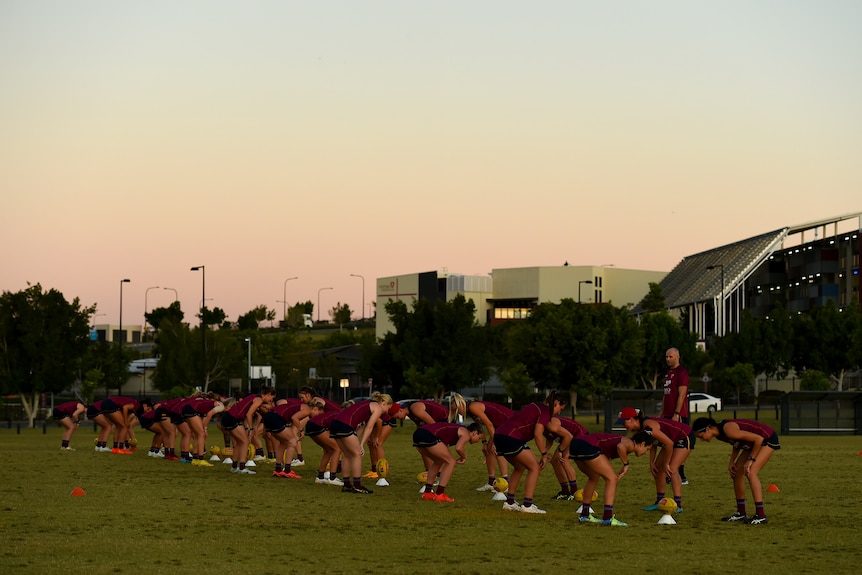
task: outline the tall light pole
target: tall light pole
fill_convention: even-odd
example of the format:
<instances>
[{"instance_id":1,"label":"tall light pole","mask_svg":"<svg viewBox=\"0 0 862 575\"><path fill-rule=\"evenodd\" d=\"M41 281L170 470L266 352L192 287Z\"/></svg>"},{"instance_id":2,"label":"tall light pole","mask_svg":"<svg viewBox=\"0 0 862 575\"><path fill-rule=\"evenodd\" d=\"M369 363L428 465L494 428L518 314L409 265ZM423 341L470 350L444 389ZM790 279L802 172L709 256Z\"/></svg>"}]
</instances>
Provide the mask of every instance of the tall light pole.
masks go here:
<instances>
[{"instance_id":1,"label":"tall light pole","mask_svg":"<svg viewBox=\"0 0 862 575\"><path fill-rule=\"evenodd\" d=\"M145 298L144 321L144 328L143 332L142 337L145 337L146 333L147 322L146 315L148 312L148 306L147 302L148 296L148 292L153 289L159 289L159 286L152 287L148 287L145 291Z\"/></svg>"},{"instance_id":2,"label":"tall light pole","mask_svg":"<svg viewBox=\"0 0 862 575\"><path fill-rule=\"evenodd\" d=\"M247 356L248 357L247 362L248 388L248 392L250 395L251 391L252 368L251 365L251 338L245 338L245 342L247 343L247 349L248 347Z\"/></svg>"},{"instance_id":3,"label":"tall light pole","mask_svg":"<svg viewBox=\"0 0 862 575\"><path fill-rule=\"evenodd\" d=\"M123 287L124 283L130 283L130 279L122 279L120 282L120 296L119 319L119 334L120 338L119 349L119 363L120 371L119 369L120 378L122 378L123 370L123 362L124 364L123 356L124 334L122 325L123 305ZM122 385L122 379L118 383L118 393L119 395Z\"/></svg>"},{"instance_id":4,"label":"tall light pole","mask_svg":"<svg viewBox=\"0 0 862 575\"><path fill-rule=\"evenodd\" d=\"M207 369L206 358L206 338L205 334L206 330L206 325L204 320L205 292L205 265L190 267L190 271L202 271L202 293L200 313L200 326L202 346L202 390L207 391L206 378Z\"/></svg>"},{"instance_id":5,"label":"tall light pole","mask_svg":"<svg viewBox=\"0 0 862 575\"><path fill-rule=\"evenodd\" d=\"M713 270L720 267L721 277L721 290L719 300L720 306L716 314L716 319L718 323L717 335L723 336L725 331L724 310L725 305L724 300L725 283L724 276L724 264L715 264L707 266L706 270Z\"/></svg>"},{"instance_id":6,"label":"tall light pole","mask_svg":"<svg viewBox=\"0 0 862 575\"><path fill-rule=\"evenodd\" d=\"M351 277L359 277L362 281L362 303L361 308L362 320L364 321L365 317L364 313L365 301L365 281L363 276L358 274L350 274Z\"/></svg>"},{"instance_id":7,"label":"tall light pole","mask_svg":"<svg viewBox=\"0 0 862 575\"><path fill-rule=\"evenodd\" d=\"M318 316L317 320L319 324L320 321L320 295L321 291L326 290L331 290L334 288L332 287L323 287L325 288L320 288L318 291L318 299L317 303L318 311Z\"/></svg>"},{"instance_id":8,"label":"tall light pole","mask_svg":"<svg viewBox=\"0 0 862 575\"><path fill-rule=\"evenodd\" d=\"M169 290L174 292L174 301L178 301L178 293L176 289L168 287L164 287L163 289L165 290Z\"/></svg>"},{"instance_id":9,"label":"tall light pole","mask_svg":"<svg viewBox=\"0 0 862 575\"><path fill-rule=\"evenodd\" d=\"M592 285L592 280L582 280L578 282L578 303L581 303L581 287L583 284L587 284Z\"/></svg>"},{"instance_id":10,"label":"tall light pole","mask_svg":"<svg viewBox=\"0 0 862 575\"><path fill-rule=\"evenodd\" d=\"M287 319L287 307L286 290L287 282L298 279L298 277L291 277L284 280L283 293L283 301L282 299L283 307L283 320L286 321Z\"/></svg>"}]
</instances>

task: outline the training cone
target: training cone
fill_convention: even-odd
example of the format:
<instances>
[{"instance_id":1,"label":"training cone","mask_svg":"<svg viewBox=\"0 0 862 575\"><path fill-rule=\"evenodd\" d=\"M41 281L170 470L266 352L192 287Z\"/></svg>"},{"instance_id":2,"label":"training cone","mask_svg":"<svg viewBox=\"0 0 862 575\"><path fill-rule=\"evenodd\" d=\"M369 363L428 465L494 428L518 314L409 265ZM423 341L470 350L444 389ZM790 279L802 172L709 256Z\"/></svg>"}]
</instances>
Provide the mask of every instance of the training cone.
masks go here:
<instances>
[{"instance_id":1,"label":"training cone","mask_svg":"<svg viewBox=\"0 0 862 575\"><path fill-rule=\"evenodd\" d=\"M857 455L860 456L862 456L862 451L859 451Z\"/></svg>"},{"instance_id":2,"label":"training cone","mask_svg":"<svg viewBox=\"0 0 862 575\"><path fill-rule=\"evenodd\" d=\"M766 490L768 492L772 492L776 493L780 491L776 484L773 483L768 486Z\"/></svg>"},{"instance_id":3,"label":"training cone","mask_svg":"<svg viewBox=\"0 0 862 575\"><path fill-rule=\"evenodd\" d=\"M583 504L579 506L579 507L576 511L577 514L581 514L583 509ZM596 513L595 512L591 506L589 509L589 513L592 514Z\"/></svg>"},{"instance_id":4,"label":"training cone","mask_svg":"<svg viewBox=\"0 0 862 575\"><path fill-rule=\"evenodd\" d=\"M505 501L507 500L506 493L504 492L496 492L492 498L493 501Z\"/></svg>"},{"instance_id":5,"label":"training cone","mask_svg":"<svg viewBox=\"0 0 862 575\"><path fill-rule=\"evenodd\" d=\"M248 460L246 463L246 467L255 467L257 466L255 462L251 460Z\"/></svg>"},{"instance_id":6,"label":"training cone","mask_svg":"<svg viewBox=\"0 0 862 575\"><path fill-rule=\"evenodd\" d=\"M671 514L666 514L661 517L657 523L657 524L662 525L676 525L676 522Z\"/></svg>"},{"instance_id":7,"label":"training cone","mask_svg":"<svg viewBox=\"0 0 862 575\"><path fill-rule=\"evenodd\" d=\"M220 461L220 459L217 454L216 456L214 453L209 460L210 461Z\"/></svg>"},{"instance_id":8,"label":"training cone","mask_svg":"<svg viewBox=\"0 0 862 575\"><path fill-rule=\"evenodd\" d=\"M377 486L388 486L390 485L388 481L384 478L380 478L376 483Z\"/></svg>"},{"instance_id":9,"label":"training cone","mask_svg":"<svg viewBox=\"0 0 862 575\"><path fill-rule=\"evenodd\" d=\"M229 456L222 461L223 464L232 464L233 462L233 461Z\"/></svg>"},{"instance_id":10,"label":"training cone","mask_svg":"<svg viewBox=\"0 0 862 575\"><path fill-rule=\"evenodd\" d=\"M72 496L78 497L85 496L87 495L81 487L75 487L70 494Z\"/></svg>"}]
</instances>

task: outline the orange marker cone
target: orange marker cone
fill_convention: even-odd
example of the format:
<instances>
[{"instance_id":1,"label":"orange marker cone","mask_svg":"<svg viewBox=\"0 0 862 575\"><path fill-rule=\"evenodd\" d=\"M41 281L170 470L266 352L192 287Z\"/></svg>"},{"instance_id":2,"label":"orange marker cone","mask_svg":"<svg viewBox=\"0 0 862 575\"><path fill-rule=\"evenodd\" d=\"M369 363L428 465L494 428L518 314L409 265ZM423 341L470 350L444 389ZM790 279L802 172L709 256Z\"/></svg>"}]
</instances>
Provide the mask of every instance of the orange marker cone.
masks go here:
<instances>
[{"instance_id":1,"label":"orange marker cone","mask_svg":"<svg viewBox=\"0 0 862 575\"><path fill-rule=\"evenodd\" d=\"M862 451L859 451L857 455L862 456Z\"/></svg>"},{"instance_id":2,"label":"orange marker cone","mask_svg":"<svg viewBox=\"0 0 862 575\"><path fill-rule=\"evenodd\" d=\"M75 487L70 494L72 496L78 497L82 496L86 496L86 494L83 489L79 487Z\"/></svg>"},{"instance_id":3,"label":"orange marker cone","mask_svg":"<svg viewBox=\"0 0 862 575\"><path fill-rule=\"evenodd\" d=\"M768 492L773 492L775 493L780 492L779 488L773 483L768 486L766 490Z\"/></svg>"}]
</instances>

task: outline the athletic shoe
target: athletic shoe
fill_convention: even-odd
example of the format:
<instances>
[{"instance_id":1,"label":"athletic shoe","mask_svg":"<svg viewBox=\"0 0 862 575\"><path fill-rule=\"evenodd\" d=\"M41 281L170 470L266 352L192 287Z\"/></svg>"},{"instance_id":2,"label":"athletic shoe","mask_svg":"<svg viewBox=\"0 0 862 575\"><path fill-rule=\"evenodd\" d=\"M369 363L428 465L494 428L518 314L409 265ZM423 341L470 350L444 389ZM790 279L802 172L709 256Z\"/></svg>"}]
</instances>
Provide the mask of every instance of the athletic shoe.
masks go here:
<instances>
[{"instance_id":1,"label":"athletic shoe","mask_svg":"<svg viewBox=\"0 0 862 575\"><path fill-rule=\"evenodd\" d=\"M502 492L495 492L494 496L492 497L492 501L506 501L507 499L506 493Z\"/></svg>"},{"instance_id":2,"label":"athletic shoe","mask_svg":"<svg viewBox=\"0 0 862 575\"><path fill-rule=\"evenodd\" d=\"M177 455L173 454L171 455L165 455L164 458L165 460L170 461L179 461L180 459Z\"/></svg>"},{"instance_id":3,"label":"athletic shoe","mask_svg":"<svg viewBox=\"0 0 862 575\"><path fill-rule=\"evenodd\" d=\"M592 515L586 515L588 516L579 515L578 519L580 523L601 523L602 521L603 520L599 519Z\"/></svg>"},{"instance_id":4,"label":"athletic shoe","mask_svg":"<svg viewBox=\"0 0 862 575\"><path fill-rule=\"evenodd\" d=\"M265 458L263 462L267 464L275 464L277 460L274 458Z\"/></svg>"},{"instance_id":5,"label":"athletic shoe","mask_svg":"<svg viewBox=\"0 0 862 575\"><path fill-rule=\"evenodd\" d=\"M283 478L287 477L287 474L283 471L274 471L272 476L276 478Z\"/></svg>"},{"instance_id":6,"label":"athletic shoe","mask_svg":"<svg viewBox=\"0 0 862 575\"><path fill-rule=\"evenodd\" d=\"M349 484L343 484L342 487L341 492L348 493L352 493L355 491L353 486Z\"/></svg>"},{"instance_id":7,"label":"athletic shoe","mask_svg":"<svg viewBox=\"0 0 862 575\"><path fill-rule=\"evenodd\" d=\"M651 505L643 508L642 510L645 511L658 511L658 505L659 504L655 503Z\"/></svg>"},{"instance_id":8,"label":"athletic shoe","mask_svg":"<svg viewBox=\"0 0 862 575\"><path fill-rule=\"evenodd\" d=\"M158 457L157 452L149 451L148 452L148 457Z\"/></svg>"},{"instance_id":9,"label":"athletic shoe","mask_svg":"<svg viewBox=\"0 0 862 575\"><path fill-rule=\"evenodd\" d=\"M61 446L60 449L62 451L75 451L75 449L67 446Z\"/></svg>"},{"instance_id":10,"label":"athletic shoe","mask_svg":"<svg viewBox=\"0 0 862 575\"><path fill-rule=\"evenodd\" d=\"M524 513L539 514L545 514L546 511L538 508L535 504L528 506L521 505L520 512Z\"/></svg>"},{"instance_id":11,"label":"athletic shoe","mask_svg":"<svg viewBox=\"0 0 862 575\"><path fill-rule=\"evenodd\" d=\"M358 487L354 486L353 490L355 493L362 494L371 494L374 492L373 491L361 485Z\"/></svg>"},{"instance_id":12,"label":"athletic shoe","mask_svg":"<svg viewBox=\"0 0 862 575\"><path fill-rule=\"evenodd\" d=\"M674 510L674 514L681 514L683 512L683 508L681 507L677 507L675 511Z\"/></svg>"},{"instance_id":13,"label":"athletic shoe","mask_svg":"<svg viewBox=\"0 0 862 575\"><path fill-rule=\"evenodd\" d=\"M438 494L434 499L435 502L437 502L454 503L456 501L448 495L444 493L442 494Z\"/></svg>"},{"instance_id":14,"label":"athletic shoe","mask_svg":"<svg viewBox=\"0 0 862 575\"><path fill-rule=\"evenodd\" d=\"M253 470L248 468L242 468L244 469L240 469L239 472L241 474L256 474L256 471Z\"/></svg>"},{"instance_id":15,"label":"athletic shoe","mask_svg":"<svg viewBox=\"0 0 862 575\"><path fill-rule=\"evenodd\" d=\"M681 484L684 485L688 485L689 483L688 479L686 478L681 478ZM665 479L666 485L671 485L671 481L670 478L667 478Z\"/></svg>"},{"instance_id":16,"label":"athletic shoe","mask_svg":"<svg viewBox=\"0 0 862 575\"><path fill-rule=\"evenodd\" d=\"M764 516L753 515L745 520L745 524L751 525L768 524L768 519Z\"/></svg>"},{"instance_id":17,"label":"athletic shoe","mask_svg":"<svg viewBox=\"0 0 862 575\"><path fill-rule=\"evenodd\" d=\"M720 519L725 522L734 522L745 521L748 517L743 513L736 512L729 516L723 517Z\"/></svg>"},{"instance_id":18,"label":"athletic shoe","mask_svg":"<svg viewBox=\"0 0 862 575\"><path fill-rule=\"evenodd\" d=\"M193 460L181 457L178 459L181 464L189 464L193 462L191 461Z\"/></svg>"},{"instance_id":19,"label":"athletic shoe","mask_svg":"<svg viewBox=\"0 0 862 575\"><path fill-rule=\"evenodd\" d=\"M481 492L494 491L495 489L493 485L488 483L486 483L481 486L477 488L476 489L477 492Z\"/></svg>"},{"instance_id":20,"label":"athletic shoe","mask_svg":"<svg viewBox=\"0 0 862 575\"><path fill-rule=\"evenodd\" d=\"M230 469L231 474L232 473L239 473L240 470L238 468L232 467Z\"/></svg>"},{"instance_id":21,"label":"athletic shoe","mask_svg":"<svg viewBox=\"0 0 862 575\"><path fill-rule=\"evenodd\" d=\"M119 448L115 453L112 449L112 453L114 453L122 455L132 455L133 452L128 450L124 448Z\"/></svg>"},{"instance_id":22,"label":"athletic shoe","mask_svg":"<svg viewBox=\"0 0 862 575\"><path fill-rule=\"evenodd\" d=\"M432 501L435 499L436 495L433 491L429 491L427 492L422 494L422 498L423 500Z\"/></svg>"},{"instance_id":23,"label":"athletic shoe","mask_svg":"<svg viewBox=\"0 0 862 575\"><path fill-rule=\"evenodd\" d=\"M322 485L328 485L330 484L330 480L325 478L316 478L315 480L315 484Z\"/></svg>"},{"instance_id":24,"label":"athletic shoe","mask_svg":"<svg viewBox=\"0 0 862 575\"><path fill-rule=\"evenodd\" d=\"M158 458L165 458L165 454L161 451L155 451L157 452L152 452L152 456Z\"/></svg>"},{"instance_id":25,"label":"athletic shoe","mask_svg":"<svg viewBox=\"0 0 862 575\"><path fill-rule=\"evenodd\" d=\"M192 465L203 467L212 467L213 465L207 461L202 459L195 459L192 461Z\"/></svg>"},{"instance_id":26,"label":"athletic shoe","mask_svg":"<svg viewBox=\"0 0 862 575\"><path fill-rule=\"evenodd\" d=\"M373 471L370 471L361 476L363 477L362 478L372 479L376 479L380 477L379 476L377 472Z\"/></svg>"},{"instance_id":27,"label":"athletic shoe","mask_svg":"<svg viewBox=\"0 0 862 575\"><path fill-rule=\"evenodd\" d=\"M503 504L502 509L508 511L519 511L521 510L521 506L516 502L512 502L514 503L510 504L507 502Z\"/></svg>"},{"instance_id":28,"label":"athletic shoe","mask_svg":"<svg viewBox=\"0 0 862 575\"><path fill-rule=\"evenodd\" d=\"M291 471L287 472L281 472L285 474L282 476L286 478L297 479L301 479L302 477L291 470Z\"/></svg>"},{"instance_id":29,"label":"athletic shoe","mask_svg":"<svg viewBox=\"0 0 862 575\"><path fill-rule=\"evenodd\" d=\"M554 500L559 500L563 501L568 500L572 500L574 499L574 495L569 493L566 493L562 491L561 491L551 498Z\"/></svg>"},{"instance_id":30,"label":"athletic shoe","mask_svg":"<svg viewBox=\"0 0 862 575\"><path fill-rule=\"evenodd\" d=\"M306 464L304 460L300 460L296 458L294 458L291 463L292 468L293 467L298 467L305 466L305 464Z\"/></svg>"},{"instance_id":31,"label":"athletic shoe","mask_svg":"<svg viewBox=\"0 0 862 575\"><path fill-rule=\"evenodd\" d=\"M330 485L343 487L344 483L341 479L337 478L332 478L328 480L326 481L328 481Z\"/></svg>"},{"instance_id":32,"label":"athletic shoe","mask_svg":"<svg viewBox=\"0 0 862 575\"><path fill-rule=\"evenodd\" d=\"M689 485L689 482L687 478L682 478L681 480L681 484L684 485Z\"/></svg>"},{"instance_id":33,"label":"athletic shoe","mask_svg":"<svg viewBox=\"0 0 862 575\"><path fill-rule=\"evenodd\" d=\"M624 522L617 520L614 515L609 519L605 519L601 520L602 526L618 526L625 527L629 525Z\"/></svg>"},{"instance_id":34,"label":"athletic shoe","mask_svg":"<svg viewBox=\"0 0 862 575\"><path fill-rule=\"evenodd\" d=\"M265 461L266 459L267 458L263 455L255 455L252 460L256 462L261 461Z\"/></svg>"}]
</instances>

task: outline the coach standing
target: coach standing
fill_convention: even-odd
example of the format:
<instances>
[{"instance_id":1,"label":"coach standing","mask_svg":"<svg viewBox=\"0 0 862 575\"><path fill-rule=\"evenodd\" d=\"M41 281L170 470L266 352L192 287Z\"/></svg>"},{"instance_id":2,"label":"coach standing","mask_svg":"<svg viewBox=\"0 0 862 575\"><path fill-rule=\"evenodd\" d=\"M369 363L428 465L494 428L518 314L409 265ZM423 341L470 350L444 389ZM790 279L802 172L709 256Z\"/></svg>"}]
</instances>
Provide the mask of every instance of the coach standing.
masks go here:
<instances>
[{"instance_id":1,"label":"coach standing","mask_svg":"<svg viewBox=\"0 0 862 575\"><path fill-rule=\"evenodd\" d=\"M680 363L680 354L678 348L671 348L666 351L665 357L668 368L664 381L664 394L662 408L660 416L687 424L689 423L689 378L687 370ZM688 483L683 464L679 469L680 478L683 485L687 485ZM690 448L694 447L693 441Z\"/></svg>"}]
</instances>

